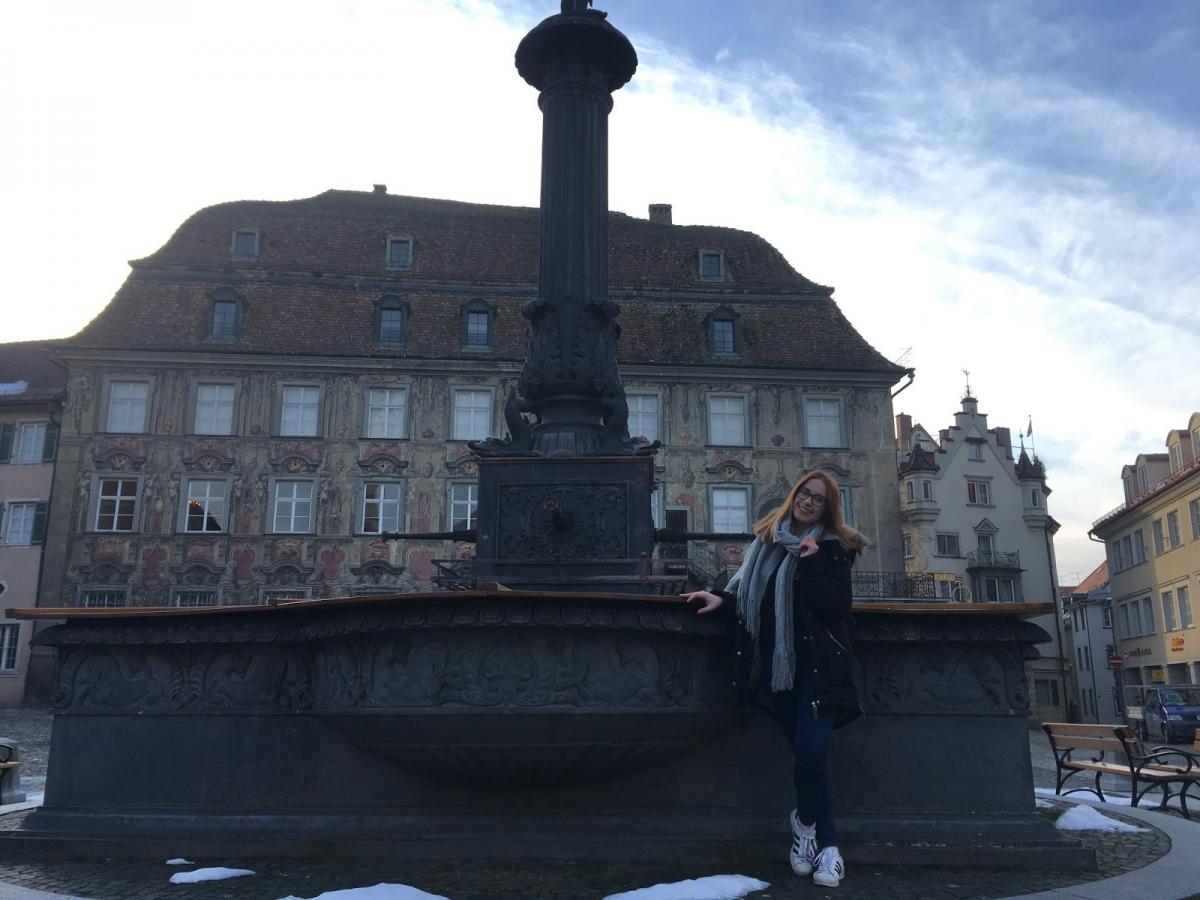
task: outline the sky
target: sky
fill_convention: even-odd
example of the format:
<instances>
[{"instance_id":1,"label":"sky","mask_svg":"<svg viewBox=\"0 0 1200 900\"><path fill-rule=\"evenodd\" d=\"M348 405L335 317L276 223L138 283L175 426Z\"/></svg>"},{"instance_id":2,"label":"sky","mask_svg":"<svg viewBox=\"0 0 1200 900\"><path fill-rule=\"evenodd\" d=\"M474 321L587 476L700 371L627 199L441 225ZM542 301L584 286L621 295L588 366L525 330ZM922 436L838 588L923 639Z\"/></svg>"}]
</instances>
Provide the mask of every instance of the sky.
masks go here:
<instances>
[{"instance_id":1,"label":"sky","mask_svg":"<svg viewBox=\"0 0 1200 900\"><path fill-rule=\"evenodd\" d=\"M949 426L963 392L965 371L990 425L1034 430L1031 442L1047 466L1061 582L1075 584L1103 559L1102 547L1085 536L1090 523L1121 502L1120 469L1140 452L1164 452L1166 434L1199 408L1200 275L1200 6L1190 0L964 3L928 0L692 0L598 0L640 53L638 74L616 97L610 121L610 206L643 217L650 203L672 203L675 223L725 225L753 231L773 243L802 275L830 286L846 316L885 356L916 368L916 380L894 403L932 431ZM551 0L214 0L201 4L63 1L0 6L0 258L4 272L0 340L55 338L74 334L108 302L128 272L126 261L150 255L197 208L235 199L288 199L385 182L392 193L528 206L538 204L540 121L535 92L516 75L511 59L521 35L559 5Z\"/></svg>"}]
</instances>

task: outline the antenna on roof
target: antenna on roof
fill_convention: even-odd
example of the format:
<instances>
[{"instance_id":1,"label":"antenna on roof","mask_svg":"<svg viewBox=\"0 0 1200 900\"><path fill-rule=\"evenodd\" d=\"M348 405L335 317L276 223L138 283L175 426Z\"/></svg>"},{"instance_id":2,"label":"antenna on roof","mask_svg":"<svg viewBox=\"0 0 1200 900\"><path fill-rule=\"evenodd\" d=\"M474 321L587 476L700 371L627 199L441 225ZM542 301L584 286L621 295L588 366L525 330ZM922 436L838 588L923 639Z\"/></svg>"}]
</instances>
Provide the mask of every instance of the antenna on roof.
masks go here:
<instances>
[{"instance_id":1,"label":"antenna on roof","mask_svg":"<svg viewBox=\"0 0 1200 900\"><path fill-rule=\"evenodd\" d=\"M963 399L972 398L972 393L969 381L969 370L963 369L962 372L965 378L965 391Z\"/></svg>"}]
</instances>

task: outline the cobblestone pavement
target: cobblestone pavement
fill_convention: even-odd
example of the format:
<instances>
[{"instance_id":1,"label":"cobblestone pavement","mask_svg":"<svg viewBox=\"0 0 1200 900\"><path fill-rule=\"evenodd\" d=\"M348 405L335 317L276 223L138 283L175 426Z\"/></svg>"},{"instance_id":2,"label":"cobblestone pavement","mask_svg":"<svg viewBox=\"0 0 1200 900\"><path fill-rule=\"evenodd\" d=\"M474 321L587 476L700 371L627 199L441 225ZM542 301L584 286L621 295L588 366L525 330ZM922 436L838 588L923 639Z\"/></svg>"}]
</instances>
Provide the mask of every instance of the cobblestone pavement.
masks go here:
<instances>
[{"instance_id":1,"label":"cobblestone pavement","mask_svg":"<svg viewBox=\"0 0 1200 900\"><path fill-rule=\"evenodd\" d=\"M819 897L858 898L992 898L1059 888L1140 868L1168 852L1171 840L1158 829L1134 834L1077 832L1079 839L1096 850L1100 871L1093 873L1018 870L942 869L850 865L848 877L834 893L792 875L785 862L786 836L781 836L779 863L709 868L702 863L540 861L512 863L473 860L338 864L301 860L288 862L247 859L193 860L197 865L220 865L255 870L255 876L193 885L171 885L168 879L178 868L156 863L42 863L0 866L0 879L11 884L96 900L139 900L149 898L258 900L295 896L309 898L325 892L386 882L406 884L456 900L597 900L609 894L655 884L737 871L770 882L770 888L751 895L751 900L793 900ZM20 742L27 783L44 778L50 717L41 711L0 710L0 733ZM1054 787L1054 765L1043 734L1030 730L1030 743L1035 785ZM16 828L27 812L0 816L0 829ZM1103 814L1133 822L1112 805ZM1045 814L1052 817L1068 805L1055 801Z\"/></svg>"}]
</instances>

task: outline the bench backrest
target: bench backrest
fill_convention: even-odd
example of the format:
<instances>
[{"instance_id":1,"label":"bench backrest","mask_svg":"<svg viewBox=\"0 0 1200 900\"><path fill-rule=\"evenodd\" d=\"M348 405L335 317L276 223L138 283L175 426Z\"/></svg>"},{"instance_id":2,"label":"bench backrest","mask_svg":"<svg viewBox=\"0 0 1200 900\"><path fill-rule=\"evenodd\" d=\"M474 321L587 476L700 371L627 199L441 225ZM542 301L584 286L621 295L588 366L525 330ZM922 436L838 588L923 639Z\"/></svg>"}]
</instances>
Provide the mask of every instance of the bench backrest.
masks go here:
<instances>
[{"instance_id":1,"label":"bench backrest","mask_svg":"<svg viewBox=\"0 0 1200 900\"><path fill-rule=\"evenodd\" d=\"M1200 752L1200 728L1195 730L1194 737L1193 748L1195 752Z\"/></svg>"},{"instance_id":2,"label":"bench backrest","mask_svg":"<svg viewBox=\"0 0 1200 900\"><path fill-rule=\"evenodd\" d=\"M1053 747L1060 750L1071 748L1075 749L1101 751L1115 755L1125 755L1127 746L1136 754L1140 752L1133 737L1130 727L1126 725L1102 725L1067 723L1044 723L1043 727L1049 738Z\"/></svg>"}]
</instances>

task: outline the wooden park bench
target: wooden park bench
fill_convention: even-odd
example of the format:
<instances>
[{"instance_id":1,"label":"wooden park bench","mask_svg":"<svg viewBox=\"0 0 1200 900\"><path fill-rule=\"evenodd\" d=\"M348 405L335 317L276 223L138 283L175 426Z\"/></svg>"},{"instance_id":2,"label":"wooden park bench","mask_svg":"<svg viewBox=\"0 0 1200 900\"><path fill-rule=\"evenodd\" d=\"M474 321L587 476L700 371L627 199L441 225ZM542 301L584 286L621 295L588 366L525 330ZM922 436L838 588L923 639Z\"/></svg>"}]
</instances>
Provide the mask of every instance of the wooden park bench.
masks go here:
<instances>
[{"instance_id":1,"label":"wooden park bench","mask_svg":"<svg viewBox=\"0 0 1200 900\"><path fill-rule=\"evenodd\" d=\"M12 789L16 780L15 776L20 764L17 758L17 748L15 744L0 737L0 803L8 802L9 795L15 793Z\"/></svg>"},{"instance_id":2,"label":"wooden park bench","mask_svg":"<svg viewBox=\"0 0 1200 900\"><path fill-rule=\"evenodd\" d=\"M1048 737L1056 760L1057 774L1056 794L1063 795L1081 791L1093 792L1102 802L1107 802L1101 788L1100 779L1105 774L1127 777L1132 783L1130 806L1136 807L1141 797L1154 788L1160 787L1163 794L1159 809L1165 809L1171 797L1179 797L1182 814L1191 819L1187 804L1188 788L1200 781L1200 754L1159 746L1147 751L1133 735L1128 725L1096 725L1061 723L1045 723L1043 727ZM1062 790L1068 779L1081 772L1091 772L1094 776L1094 787L1084 787ZM1200 751L1200 729L1194 746ZM1172 785L1180 785L1177 791L1170 790Z\"/></svg>"}]
</instances>

